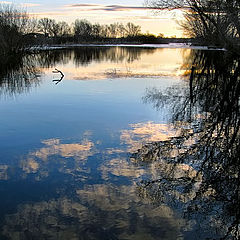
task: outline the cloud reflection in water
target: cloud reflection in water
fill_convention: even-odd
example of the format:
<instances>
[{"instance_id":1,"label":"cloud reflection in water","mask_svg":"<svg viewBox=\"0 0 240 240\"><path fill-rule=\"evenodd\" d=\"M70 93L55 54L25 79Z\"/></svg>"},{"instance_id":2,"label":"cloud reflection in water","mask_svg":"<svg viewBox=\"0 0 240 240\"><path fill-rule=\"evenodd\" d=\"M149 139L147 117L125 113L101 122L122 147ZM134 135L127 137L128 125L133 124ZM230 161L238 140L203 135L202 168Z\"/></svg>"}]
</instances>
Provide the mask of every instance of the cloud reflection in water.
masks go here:
<instances>
[{"instance_id":1,"label":"cloud reflection in water","mask_svg":"<svg viewBox=\"0 0 240 240\"><path fill-rule=\"evenodd\" d=\"M180 231L182 227L187 228L189 227L183 219L177 217L169 207L165 206L154 206L147 203L143 203L140 198L136 195L135 186L123 186L117 187L113 185L97 185L85 186L84 189L78 190L76 192L75 200L69 199L64 197L57 200L53 200L23 205L18 209L17 213L7 216L5 226L3 227L5 236L16 239L22 239L28 237L42 239L46 238L51 239L146 239L182 239Z\"/></svg>"},{"instance_id":2,"label":"cloud reflection in water","mask_svg":"<svg viewBox=\"0 0 240 240\"><path fill-rule=\"evenodd\" d=\"M170 125L166 124L160 124L152 122L148 122L144 123L130 124L131 129L122 131L120 136L122 144L127 144L128 148L128 152L134 152L140 148L143 144L149 142L164 141L169 139L172 137L177 135L177 131Z\"/></svg>"},{"instance_id":3,"label":"cloud reflection in water","mask_svg":"<svg viewBox=\"0 0 240 240\"><path fill-rule=\"evenodd\" d=\"M153 175L158 174L163 171L163 166L165 166L164 171L168 171L172 166L165 164L146 169L128 160L126 155L126 151L141 143L147 136L147 140L163 140L174 134L173 128L165 124L159 124L151 122L132 124L130 130L121 130L119 142L125 143L120 148L100 149L102 147L89 139L89 134L85 134L83 140L79 143L64 143L64 141L59 139L49 139L42 141L43 147L35 151L31 151L21 163L21 167L26 174L34 173L44 177L50 175L45 171L50 171L51 161L59 161L58 170L62 172L80 177L82 171L80 163L86 163L89 157L94 157L99 161L97 168L101 175L103 182L102 184L84 184L82 188L76 185L72 186L72 193L71 197L64 194L59 198L31 203L22 204L18 206L18 210L13 214L8 214L5 219L5 224L3 228L4 235L10 238L19 239L29 237L42 239L46 238L51 239L160 239L183 239L181 229L191 229L191 222L187 222L178 215L175 210L166 205L154 205L150 204L149 200L142 197L136 184L136 180L142 177L147 173ZM126 184L116 185L111 183L113 176L120 177L127 177L130 181ZM177 174L183 174L187 171L186 166L181 166ZM104 161L98 160L97 154L101 151ZM75 163L70 168L67 164L71 158ZM94 173L91 171L86 172L89 177ZM155 133L159 130L159 134ZM37 180L41 180L40 176Z\"/></svg>"}]
</instances>

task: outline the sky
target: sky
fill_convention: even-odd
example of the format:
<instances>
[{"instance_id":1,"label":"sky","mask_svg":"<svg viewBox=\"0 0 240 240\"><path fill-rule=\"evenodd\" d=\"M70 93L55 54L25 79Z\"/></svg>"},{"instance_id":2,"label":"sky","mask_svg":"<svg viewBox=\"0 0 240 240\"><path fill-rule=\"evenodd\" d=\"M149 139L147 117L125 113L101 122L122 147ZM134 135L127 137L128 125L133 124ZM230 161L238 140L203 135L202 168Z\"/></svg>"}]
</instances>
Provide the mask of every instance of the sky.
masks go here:
<instances>
[{"instance_id":1,"label":"sky","mask_svg":"<svg viewBox=\"0 0 240 240\"><path fill-rule=\"evenodd\" d=\"M144 0L134 0L131 4L129 0L78 0L10 0L8 1L0 1L0 3L12 4L26 8L28 12L38 17L38 18L45 17L53 18L59 21L65 21L69 23L74 22L76 18L89 20L92 23L108 24L116 22L120 22L124 24L128 22L132 22L141 26L142 32L145 33L149 32L157 35L162 32L167 37L173 36L182 37L183 35L181 30L176 21L181 19L181 13L177 11L171 13L167 12L158 13L144 7Z\"/></svg>"}]
</instances>

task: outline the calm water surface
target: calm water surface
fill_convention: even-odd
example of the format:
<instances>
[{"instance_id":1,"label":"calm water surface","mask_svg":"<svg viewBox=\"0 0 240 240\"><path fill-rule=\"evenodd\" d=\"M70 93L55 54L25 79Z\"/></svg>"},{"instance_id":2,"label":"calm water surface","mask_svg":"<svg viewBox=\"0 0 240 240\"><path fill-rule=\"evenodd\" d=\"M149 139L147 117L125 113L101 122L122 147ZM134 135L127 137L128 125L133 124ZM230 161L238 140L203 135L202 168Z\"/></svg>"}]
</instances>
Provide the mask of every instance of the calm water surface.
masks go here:
<instances>
[{"instance_id":1,"label":"calm water surface","mask_svg":"<svg viewBox=\"0 0 240 240\"><path fill-rule=\"evenodd\" d=\"M1 239L203 239L219 236L214 225L206 228L200 224L198 214L186 219L183 206L191 196L191 192L187 195L180 189L175 189L174 193L166 193L166 201L153 201L152 196L142 191L138 184L143 180L156 179L162 174L163 169L168 169L171 165L167 163L160 165L155 162L148 164L136 162L130 156L146 143L164 141L176 135L179 129L174 128L171 122L173 108L171 100L164 104L149 104L147 93L159 90L163 92L172 88L182 91L188 88L189 67L186 61L192 51L180 49L108 48L83 47L78 49L43 52L24 57L14 65L1 74L0 97L0 213ZM195 174L194 165L179 164L176 174L181 177L188 173ZM53 72L56 67L66 75L61 81L61 74ZM185 198L176 198L179 194Z\"/></svg>"}]
</instances>

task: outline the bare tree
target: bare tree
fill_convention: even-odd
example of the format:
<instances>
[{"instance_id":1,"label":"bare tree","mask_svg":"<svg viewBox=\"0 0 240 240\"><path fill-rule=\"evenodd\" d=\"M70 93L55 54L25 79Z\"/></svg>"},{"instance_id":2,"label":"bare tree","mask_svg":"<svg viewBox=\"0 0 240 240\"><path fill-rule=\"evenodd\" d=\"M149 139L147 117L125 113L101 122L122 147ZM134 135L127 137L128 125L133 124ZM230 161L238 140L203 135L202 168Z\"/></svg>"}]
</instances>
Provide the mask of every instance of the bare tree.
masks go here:
<instances>
[{"instance_id":1,"label":"bare tree","mask_svg":"<svg viewBox=\"0 0 240 240\"><path fill-rule=\"evenodd\" d=\"M119 37L125 37L126 35L126 28L125 27L121 22L118 26L118 33Z\"/></svg>"},{"instance_id":2,"label":"bare tree","mask_svg":"<svg viewBox=\"0 0 240 240\"><path fill-rule=\"evenodd\" d=\"M56 23L55 20L47 18L43 18L39 20L38 24L39 32L42 32L45 36L46 37L50 36L54 32L56 31L56 25L55 27Z\"/></svg>"},{"instance_id":3,"label":"bare tree","mask_svg":"<svg viewBox=\"0 0 240 240\"><path fill-rule=\"evenodd\" d=\"M85 20L81 20L77 19L74 24L74 33L77 38L80 39L86 40L87 39L92 35L92 25L89 21Z\"/></svg>"},{"instance_id":4,"label":"bare tree","mask_svg":"<svg viewBox=\"0 0 240 240\"><path fill-rule=\"evenodd\" d=\"M139 35L141 31L141 27L138 25L133 25L135 24L128 22L130 23L127 23L125 28L126 30L127 35L133 37Z\"/></svg>"},{"instance_id":5,"label":"bare tree","mask_svg":"<svg viewBox=\"0 0 240 240\"><path fill-rule=\"evenodd\" d=\"M62 22L58 22L58 36L62 37L66 36L71 35L71 29L68 23L64 21L60 21Z\"/></svg>"},{"instance_id":6,"label":"bare tree","mask_svg":"<svg viewBox=\"0 0 240 240\"><path fill-rule=\"evenodd\" d=\"M0 5L0 50L3 54L4 53L10 52L15 53L20 51L23 50L25 43L23 39L24 35L27 34L34 25L34 23L30 18L26 11L25 11L21 9L17 9L12 5Z\"/></svg>"},{"instance_id":7,"label":"bare tree","mask_svg":"<svg viewBox=\"0 0 240 240\"><path fill-rule=\"evenodd\" d=\"M240 34L240 2L233 0L169 0L170 1L162 0L147 0L146 5L153 8L161 10L165 9L169 10L180 9L185 12L185 21L182 25L189 35L195 37L199 37L208 41L210 40L218 44L220 43L225 46L229 48L233 46L237 37L239 40Z\"/></svg>"}]
</instances>

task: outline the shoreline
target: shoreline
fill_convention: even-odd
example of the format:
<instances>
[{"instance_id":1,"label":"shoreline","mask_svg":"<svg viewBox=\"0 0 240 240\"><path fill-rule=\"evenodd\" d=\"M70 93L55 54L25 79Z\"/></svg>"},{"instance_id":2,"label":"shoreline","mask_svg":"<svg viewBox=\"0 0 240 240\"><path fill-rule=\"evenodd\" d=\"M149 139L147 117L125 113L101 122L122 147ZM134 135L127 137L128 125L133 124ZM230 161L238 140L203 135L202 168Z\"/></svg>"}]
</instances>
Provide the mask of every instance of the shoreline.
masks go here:
<instances>
[{"instance_id":1,"label":"shoreline","mask_svg":"<svg viewBox=\"0 0 240 240\"><path fill-rule=\"evenodd\" d=\"M166 48L179 49L177 48L188 49L204 50L213 51L228 51L224 48L220 48L213 46L204 46L194 45L187 43L178 43L158 44L140 44L132 43L134 44L129 43L119 44L105 43L107 44L97 43L91 43L87 44L85 43L83 44L64 44L36 46L33 46L29 48L28 47L28 51L40 51L68 49L82 47L120 47L149 48Z\"/></svg>"}]
</instances>

